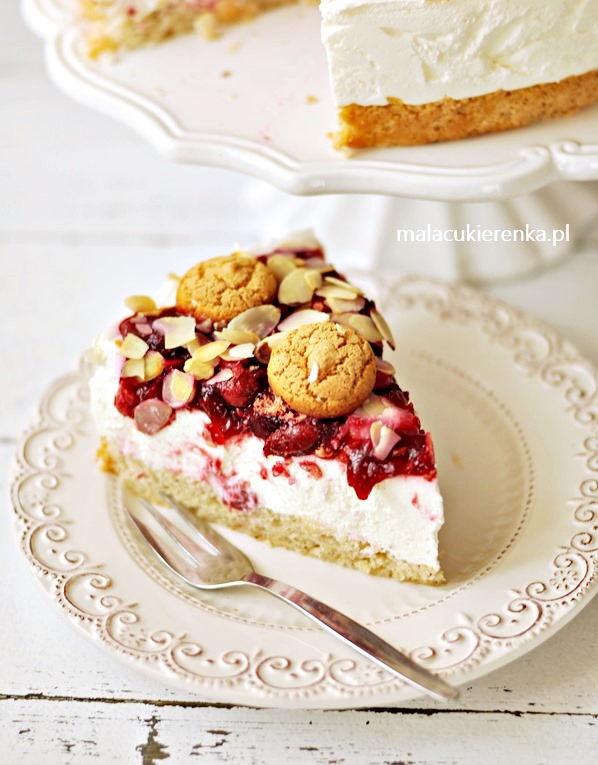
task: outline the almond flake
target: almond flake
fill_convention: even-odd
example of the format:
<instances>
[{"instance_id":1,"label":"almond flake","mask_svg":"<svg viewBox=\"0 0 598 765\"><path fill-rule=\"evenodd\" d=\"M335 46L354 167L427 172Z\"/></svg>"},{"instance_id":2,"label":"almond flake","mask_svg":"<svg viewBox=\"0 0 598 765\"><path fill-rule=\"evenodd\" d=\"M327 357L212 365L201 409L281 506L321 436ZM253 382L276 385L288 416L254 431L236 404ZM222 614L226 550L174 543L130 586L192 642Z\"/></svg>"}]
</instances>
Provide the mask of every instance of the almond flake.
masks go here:
<instances>
[{"instance_id":1,"label":"almond flake","mask_svg":"<svg viewBox=\"0 0 598 765\"><path fill-rule=\"evenodd\" d=\"M307 268L305 270L305 278L309 286L313 287L314 291L320 288L322 284L322 276L321 272L315 269Z\"/></svg>"},{"instance_id":2,"label":"almond flake","mask_svg":"<svg viewBox=\"0 0 598 765\"><path fill-rule=\"evenodd\" d=\"M230 345L230 342L225 340L217 340L198 347L192 354L193 361L194 360L205 362L215 359L227 350Z\"/></svg>"},{"instance_id":3,"label":"almond flake","mask_svg":"<svg viewBox=\"0 0 598 765\"><path fill-rule=\"evenodd\" d=\"M186 343L182 346L189 352L191 356L202 346L196 336L190 343Z\"/></svg>"},{"instance_id":4,"label":"almond flake","mask_svg":"<svg viewBox=\"0 0 598 765\"><path fill-rule=\"evenodd\" d=\"M370 436L374 449L374 457L380 460L385 460L392 449L400 439L400 436L391 429L378 421L376 421L370 425Z\"/></svg>"},{"instance_id":5,"label":"almond flake","mask_svg":"<svg viewBox=\"0 0 598 765\"><path fill-rule=\"evenodd\" d=\"M376 366L378 370L384 374L390 375L394 375L396 370L394 366L389 362L377 356L375 360L376 362Z\"/></svg>"},{"instance_id":6,"label":"almond flake","mask_svg":"<svg viewBox=\"0 0 598 765\"><path fill-rule=\"evenodd\" d=\"M302 268L289 273L282 281L279 286L278 297L279 302L285 305L298 305L308 303L312 298L316 288L313 283L314 276L309 276L309 270ZM316 273L311 269L311 274ZM311 282L307 280L311 278Z\"/></svg>"},{"instance_id":7,"label":"almond flake","mask_svg":"<svg viewBox=\"0 0 598 765\"><path fill-rule=\"evenodd\" d=\"M220 371L211 378L205 382L205 385L212 385L220 382L224 382L230 380L233 376L233 372L231 368L227 367Z\"/></svg>"},{"instance_id":8,"label":"almond flake","mask_svg":"<svg viewBox=\"0 0 598 765\"><path fill-rule=\"evenodd\" d=\"M298 268L297 267L292 256L276 254L268 258L267 263L268 268L272 271L275 277L279 283L290 273Z\"/></svg>"},{"instance_id":9,"label":"almond flake","mask_svg":"<svg viewBox=\"0 0 598 765\"><path fill-rule=\"evenodd\" d=\"M365 315L356 313L349 314L344 314L347 318L343 322L365 337L365 339L372 343L379 342L383 339L381 334L374 323L371 318Z\"/></svg>"},{"instance_id":10,"label":"almond flake","mask_svg":"<svg viewBox=\"0 0 598 765\"><path fill-rule=\"evenodd\" d=\"M383 338L388 344L393 351L397 348L390 328L384 318L375 308L370 311L370 316L376 327Z\"/></svg>"},{"instance_id":11,"label":"almond flake","mask_svg":"<svg viewBox=\"0 0 598 765\"><path fill-rule=\"evenodd\" d=\"M155 302L151 297L144 295L134 295L127 298L125 301L125 306L135 313L145 314L157 311L157 306Z\"/></svg>"},{"instance_id":12,"label":"almond flake","mask_svg":"<svg viewBox=\"0 0 598 765\"><path fill-rule=\"evenodd\" d=\"M233 331L245 331L256 334L260 340L268 335L276 326L280 319L281 312L279 308L270 304L265 304L248 309L234 317L228 324L226 329Z\"/></svg>"},{"instance_id":13,"label":"almond flake","mask_svg":"<svg viewBox=\"0 0 598 765\"><path fill-rule=\"evenodd\" d=\"M386 408L385 400L375 394L371 394L369 398L358 408L355 413L361 416L372 417L376 417L382 414Z\"/></svg>"},{"instance_id":14,"label":"almond flake","mask_svg":"<svg viewBox=\"0 0 598 765\"><path fill-rule=\"evenodd\" d=\"M343 280L336 277L330 276L325 276L324 279L325 282L331 285L335 285L344 289L349 290L357 295L363 296L363 291L351 283Z\"/></svg>"},{"instance_id":15,"label":"almond flake","mask_svg":"<svg viewBox=\"0 0 598 765\"><path fill-rule=\"evenodd\" d=\"M184 372L193 376L197 380L203 380L208 379L214 375L215 361L204 361L192 358L186 361L184 365Z\"/></svg>"},{"instance_id":16,"label":"almond flake","mask_svg":"<svg viewBox=\"0 0 598 765\"><path fill-rule=\"evenodd\" d=\"M250 358L254 356L255 347L257 347L252 343L246 343L234 346L227 352L229 360L236 360Z\"/></svg>"},{"instance_id":17,"label":"almond flake","mask_svg":"<svg viewBox=\"0 0 598 765\"><path fill-rule=\"evenodd\" d=\"M268 363L271 353L272 348L286 336L289 333L280 331L269 336L258 343L254 351L254 355L257 360L262 363Z\"/></svg>"},{"instance_id":18,"label":"almond flake","mask_svg":"<svg viewBox=\"0 0 598 765\"><path fill-rule=\"evenodd\" d=\"M196 339L195 330L195 318L188 316L179 316L175 317L166 317L159 319L154 322L154 328L163 333L165 342L165 349L170 349L186 345Z\"/></svg>"},{"instance_id":19,"label":"almond flake","mask_svg":"<svg viewBox=\"0 0 598 765\"><path fill-rule=\"evenodd\" d=\"M308 378L307 377L307 382L311 384L317 382L319 373L319 366L316 361L312 361L311 367Z\"/></svg>"},{"instance_id":20,"label":"almond flake","mask_svg":"<svg viewBox=\"0 0 598 765\"><path fill-rule=\"evenodd\" d=\"M144 381L145 377L145 366L143 358L137 359L130 358L125 361L121 371L121 378L127 378L134 377Z\"/></svg>"},{"instance_id":21,"label":"almond flake","mask_svg":"<svg viewBox=\"0 0 598 765\"><path fill-rule=\"evenodd\" d=\"M358 296L358 292L352 290L344 287L328 284L316 290L316 294L327 299L330 298L335 298L347 300L353 300Z\"/></svg>"},{"instance_id":22,"label":"almond flake","mask_svg":"<svg viewBox=\"0 0 598 765\"><path fill-rule=\"evenodd\" d=\"M330 321L330 316L328 313L311 309L302 309L289 314L284 320L280 322L277 328L280 331L290 331L309 324Z\"/></svg>"},{"instance_id":23,"label":"almond flake","mask_svg":"<svg viewBox=\"0 0 598 765\"><path fill-rule=\"evenodd\" d=\"M250 343L257 344L260 339L257 333L246 330L232 330L227 327L219 331L214 332L214 336L219 340L225 340L233 344L238 345L246 343Z\"/></svg>"},{"instance_id":24,"label":"almond flake","mask_svg":"<svg viewBox=\"0 0 598 765\"><path fill-rule=\"evenodd\" d=\"M153 350L149 350L145 355L143 359L144 365L144 380L147 381L154 379L160 375L164 369L164 357L157 351Z\"/></svg>"},{"instance_id":25,"label":"almond flake","mask_svg":"<svg viewBox=\"0 0 598 765\"><path fill-rule=\"evenodd\" d=\"M192 399L195 393L195 380L193 376L176 369L170 371L164 379L162 389L163 400L170 406L174 408L182 407Z\"/></svg>"},{"instance_id":26,"label":"almond flake","mask_svg":"<svg viewBox=\"0 0 598 765\"><path fill-rule=\"evenodd\" d=\"M129 333L123 340L118 352L127 359L142 359L149 348L148 344L143 340L133 333Z\"/></svg>"},{"instance_id":27,"label":"almond flake","mask_svg":"<svg viewBox=\"0 0 598 765\"><path fill-rule=\"evenodd\" d=\"M334 313L358 313L365 307L365 301L362 297L356 296L355 299L343 299L331 297L326 297L326 303Z\"/></svg>"}]
</instances>

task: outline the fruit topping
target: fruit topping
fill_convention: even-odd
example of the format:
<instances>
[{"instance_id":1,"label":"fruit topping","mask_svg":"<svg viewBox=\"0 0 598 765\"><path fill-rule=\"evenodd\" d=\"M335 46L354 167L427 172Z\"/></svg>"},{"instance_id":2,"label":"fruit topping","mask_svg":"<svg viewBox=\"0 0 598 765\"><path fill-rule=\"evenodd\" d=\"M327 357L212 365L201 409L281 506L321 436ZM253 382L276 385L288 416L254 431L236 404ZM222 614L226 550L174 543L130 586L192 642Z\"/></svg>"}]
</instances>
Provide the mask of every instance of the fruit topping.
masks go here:
<instances>
[{"instance_id":1,"label":"fruit topping","mask_svg":"<svg viewBox=\"0 0 598 765\"><path fill-rule=\"evenodd\" d=\"M162 394L164 401L174 409L184 406L190 402L194 396L195 392L195 379L192 375L173 368L165 377L163 381Z\"/></svg>"},{"instance_id":2,"label":"fruit topping","mask_svg":"<svg viewBox=\"0 0 598 765\"><path fill-rule=\"evenodd\" d=\"M152 435L158 432L168 424L173 414L172 408L166 403L160 399L152 398L141 402L136 407L134 411L134 418L138 430L147 435Z\"/></svg>"},{"instance_id":3,"label":"fruit topping","mask_svg":"<svg viewBox=\"0 0 598 765\"><path fill-rule=\"evenodd\" d=\"M119 348L119 353L127 359L135 359L139 360L142 359L149 347L147 343L141 338L134 334L130 333L123 340Z\"/></svg>"},{"instance_id":4,"label":"fruit topping","mask_svg":"<svg viewBox=\"0 0 598 765\"><path fill-rule=\"evenodd\" d=\"M164 335L164 345L166 349L171 349L179 347L191 342L196 339L196 323L194 318L189 316L168 316L159 319L153 323L153 327Z\"/></svg>"}]
</instances>

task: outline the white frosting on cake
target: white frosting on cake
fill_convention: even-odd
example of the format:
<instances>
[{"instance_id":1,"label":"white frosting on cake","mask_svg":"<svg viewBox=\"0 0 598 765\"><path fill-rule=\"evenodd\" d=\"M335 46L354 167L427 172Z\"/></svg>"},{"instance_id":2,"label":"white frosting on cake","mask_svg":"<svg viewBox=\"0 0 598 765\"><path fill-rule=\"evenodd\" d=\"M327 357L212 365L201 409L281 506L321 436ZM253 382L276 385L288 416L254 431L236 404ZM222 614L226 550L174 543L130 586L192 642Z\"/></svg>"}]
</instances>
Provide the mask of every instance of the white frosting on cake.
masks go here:
<instances>
[{"instance_id":1,"label":"white frosting on cake","mask_svg":"<svg viewBox=\"0 0 598 765\"><path fill-rule=\"evenodd\" d=\"M417 477L395 477L376 484L367 500L360 500L348 484L344 465L335 459L325 460L310 455L287 461L263 454L263 441L251 435L230 439L225 446L212 444L203 434L208 418L204 413L196 410L179 410L173 423L150 437L137 430L134 420L119 414L114 405L122 361L114 344L115 332L111 331L97 340L96 347L103 357L90 382L92 412L100 434L110 440L123 455L137 458L154 470L166 470L190 479L208 483L226 504L249 493L253 506L266 507L276 513L312 519L336 531L337 535L367 541L373 550L385 550L400 559L437 568L437 535L443 521L442 501L436 482ZM275 464L285 464L285 473L273 476L272 469ZM318 478L309 471L309 463L317 465L323 474Z\"/></svg>"},{"instance_id":2,"label":"white frosting on cake","mask_svg":"<svg viewBox=\"0 0 598 765\"><path fill-rule=\"evenodd\" d=\"M321 0L322 36L327 52L333 97L336 105L385 105L390 96L411 104L430 103L447 97L462 99L501 90L512 90L555 81L598 68L598 0L394 0Z\"/></svg>"}]
</instances>

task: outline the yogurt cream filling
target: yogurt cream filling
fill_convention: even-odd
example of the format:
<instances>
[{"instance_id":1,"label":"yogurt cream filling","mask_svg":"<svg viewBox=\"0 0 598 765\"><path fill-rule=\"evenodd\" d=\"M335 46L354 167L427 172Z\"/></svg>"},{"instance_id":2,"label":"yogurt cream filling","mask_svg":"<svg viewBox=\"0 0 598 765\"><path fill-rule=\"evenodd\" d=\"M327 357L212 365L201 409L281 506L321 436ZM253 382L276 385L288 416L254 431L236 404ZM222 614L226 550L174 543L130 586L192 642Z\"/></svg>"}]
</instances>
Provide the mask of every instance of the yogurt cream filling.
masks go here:
<instances>
[{"instance_id":1,"label":"yogurt cream filling","mask_svg":"<svg viewBox=\"0 0 598 765\"><path fill-rule=\"evenodd\" d=\"M401 476L390 478L376 485L366 500L358 499L346 479L345 466L335 459L325 460L313 455L286 460L263 454L263 441L252 435L243 435L229 441L226 446L212 444L202 436L209 417L201 411L180 411L168 427L149 437L137 430L133 420L120 414L114 406L122 360L116 353L112 335L106 334L98 343L104 354L104 361L96 370L90 383L92 412L100 433L114 445L122 455L135 458L154 470L165 470L188 479L209 484L222 502L244 512L263 506L280 515L293 515L310 519L334 530L336 535L367 541L372 549L386 551L399 559L437 568L437 536L443 521L442 501L436 481L417 476Z\"/></svg>"},{"instance_id":2,"label":"yogurt cream filling","mask_svg":"<svg viewBox=\"0 0 598 765\"><path fill-rule=\"evenodd\" d=\"M326 47L334 105L385 105L390 97L415 105L433 102L447 98L460 99L478 96L500 90L513 90L557 81L598 68L598 0L551 0L547 2L523 2L519 0L321 0L322 38Z\"/></svg>"}]
</instances>

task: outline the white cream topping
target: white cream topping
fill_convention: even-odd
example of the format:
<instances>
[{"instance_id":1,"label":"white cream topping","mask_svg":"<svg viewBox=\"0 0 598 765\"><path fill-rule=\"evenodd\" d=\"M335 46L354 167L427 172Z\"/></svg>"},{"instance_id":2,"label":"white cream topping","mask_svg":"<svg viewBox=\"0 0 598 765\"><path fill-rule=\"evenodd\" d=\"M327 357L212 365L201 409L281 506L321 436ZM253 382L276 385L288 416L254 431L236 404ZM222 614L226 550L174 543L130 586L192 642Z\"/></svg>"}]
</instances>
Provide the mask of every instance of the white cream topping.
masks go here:
<instances>
[{"instance_id":1,"label":"white cream topping","mask_svg":"<svg viewBox=\"0 0 598 765\"><path fill-rule=\"evenodd\" d=\"M209 483L225 504L246 492L252 496L254 506L266 507L276 513L312 519L349 537L367 541L372 548L388 551L397 558L438 568L437 535L443 521L442 500L435 481L431 482L419 477L399 477L388 479L376 485L366 500L360 500L347 482L345 467L336 460L323 460L313 456L299 457L287 463L279 457L263 455L263 440L250 436L233 439L224 446L212 445L203 435L208 418L202 411L178 410L174 422L151 437L138 431L133 420L120 414L113 406L121 367L112 333L99 342L105 360L97 368L90 383L92 412L100 434L114 442L122 454L137 458L155 470L169 470L190 479ZM271 468L279 463L285 465L286 474L274 475ZM321 469L322 478L315 477L310 471L309 463Z\"/></svg>"},{"instance_id":2,"label":"white cream topping","mask_svg":"<svg viewBox=\"0 0 598 765\"><path fill-rule=\"evenodd\" d=\"M510 90L556 81L598 68L598 0L450 0L321 0L322 38L326 46L334 102L338 107L350 104L384 105L391 96L413 105L432 102L448 97L458 99L476 96L503 89Z\"/></svg>"}]
</instances>

